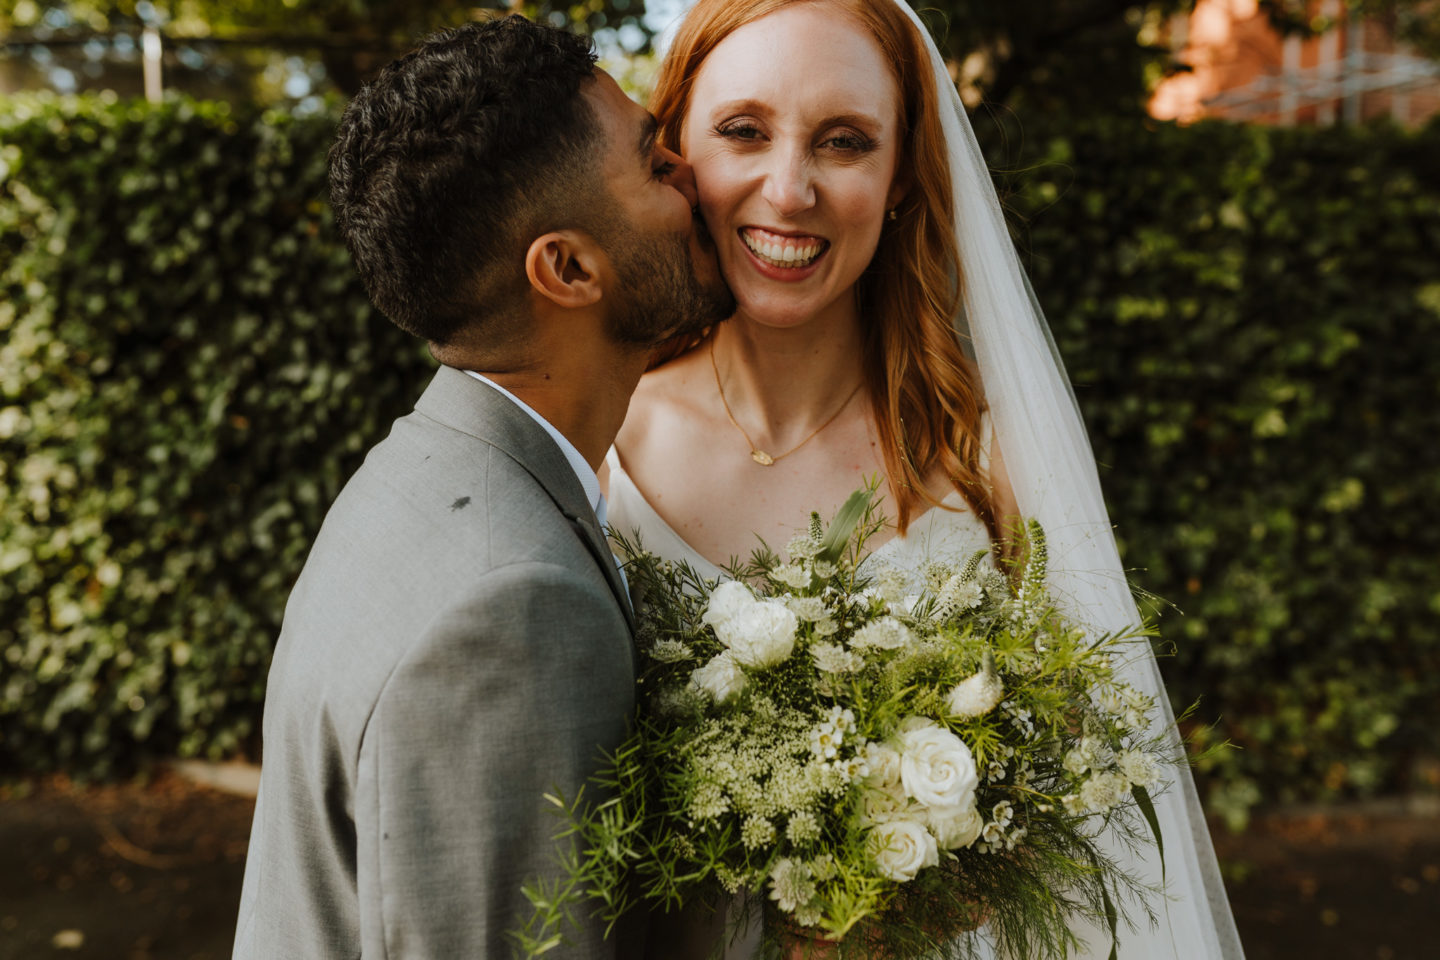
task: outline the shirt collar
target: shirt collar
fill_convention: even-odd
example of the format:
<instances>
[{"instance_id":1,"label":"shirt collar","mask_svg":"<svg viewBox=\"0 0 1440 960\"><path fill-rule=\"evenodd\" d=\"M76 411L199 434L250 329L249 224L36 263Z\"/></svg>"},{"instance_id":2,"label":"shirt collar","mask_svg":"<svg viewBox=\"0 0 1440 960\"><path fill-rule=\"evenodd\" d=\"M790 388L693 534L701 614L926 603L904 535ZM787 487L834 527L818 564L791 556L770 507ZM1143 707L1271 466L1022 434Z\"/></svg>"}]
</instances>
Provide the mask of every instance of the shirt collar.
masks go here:
<instances>
[{"instance_id":1,"label":"shirt collar","mask_svg":"<svg viewBox=\"0 0 1440 960\"><path fill-rule=\"evenodd\" d=\"M570 441L557 429L521 399L489 378L475 371L465 370L466 374L496 390L529 416L554 440L574 472L602 527L606 521L606 505L602 495L596 473Z\"/></svg>"}]
</instances>

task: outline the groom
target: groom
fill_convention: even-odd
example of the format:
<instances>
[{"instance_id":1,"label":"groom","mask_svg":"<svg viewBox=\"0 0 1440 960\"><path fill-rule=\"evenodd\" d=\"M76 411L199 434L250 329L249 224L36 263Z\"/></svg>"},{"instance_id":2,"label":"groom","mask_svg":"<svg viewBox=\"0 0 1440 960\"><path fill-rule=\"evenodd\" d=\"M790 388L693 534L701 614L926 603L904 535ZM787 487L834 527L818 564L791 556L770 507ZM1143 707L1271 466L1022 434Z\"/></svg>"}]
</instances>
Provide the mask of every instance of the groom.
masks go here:
<instances>
[{"instance_id":1,"label":"groom","mask_svg":"<svg viewBox=\"0 0 1440 960\"><path fill-rule=\"evenodd\" d=\"M482 960L510 955L506 934L529 916L521 884L553 872L555 819L542 795L557 789L573 797L605 749L619 745L634 703L633 621L624 586L601 530L604 508L594 473L619 427L652 345L727 317L732 304L709 246L693 219L694 185L683 160L655 145L655 121L599 70L585 40L514 17L440 33L384 70L346 109L331 156L331 191L338 224L374 303L395 323L425 340L442 366L416 406L369 455L332 507L289 601L270 674L264 721L264 766L242 896L235 957L244 960L355 958ZM636 956L591 925L553 956L580 959Z\"/></svg>"}]
</instances>

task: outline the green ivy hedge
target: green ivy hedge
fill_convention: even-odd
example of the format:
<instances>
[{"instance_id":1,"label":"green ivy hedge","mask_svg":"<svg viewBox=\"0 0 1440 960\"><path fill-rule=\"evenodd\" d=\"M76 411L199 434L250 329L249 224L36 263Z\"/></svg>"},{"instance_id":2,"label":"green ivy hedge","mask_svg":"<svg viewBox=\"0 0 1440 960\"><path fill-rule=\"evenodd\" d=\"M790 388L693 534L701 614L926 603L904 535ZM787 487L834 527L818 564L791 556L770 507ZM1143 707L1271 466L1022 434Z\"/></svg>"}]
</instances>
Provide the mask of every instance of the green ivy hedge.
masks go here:
<instances>
[{"instance_id":1,"label":"green ivy hedge","mask_svg":"<svg viewBox=\"0 0 1440 960\"><path fill-rule=\"evenodd\" d=\"M178 101L155 107L110 99L15 99L0 102L0 507L0 761L25 770L63 768L102 776L156 755L231 755L248 746L258 727L266 666L287 595L325 510L366 449L417 396L430 365L420 346L372 310L331 230L323 167L334 118L304 120L220 104Z\"/></svg>"},{"instance_id":2,"label":"green ivy hedge","mask_svg":"<svg viewBox=\"0 0 1440 960\"><path fill-rule=\"evenodd\" d=\"M1019 226L1017 235L1084 404L1126 555L1139 583L1183 609L1162 622L1177 655L1163 664L1177 703L1203 697L1201 714L1221 721L1200 736L1241 745L1212 762L1205 778L1216 808L1238 814L1255 802L1403 788L1414 757L1436 753L1440 710L1440 543L1431 506L1440 495L1440 351L1431 346L1440 326L1440 125L1421 132L1148 126L1137 121L1087 121L1062 131L1028 130L1031 153L999 177ZM422 349L369 307L333 234L324 197L323 159L334 122L182 100L155 107L95 98L0 100L0 678L0 765L106 774L170 754L223 756L254 747L267 660L289 589L328 504L363 452L416 397L431 367Z\"/></svg>"},{"instance_id":3,"label":"green ivy hedge","mask_svg":"<svg viewBox=\"0 0 1440 960\"><path fill-rule=\"evenodd\" d=\"M1203 697L1200 716L1221 718L1200 740L1230 739L1237 747L1212 763L1211 803L1234 817L1259 800L1313 799L1410 787L1416 760L1440 753L1440 447L1440 123L1414 134L1391 128L1281 129L1212 124L1189 127L1094 120L1060 135L1028 131L1041 157L1002 177L1022 228L1017 232L1087 417L1125 558L1139 583L1176 606L1161 622L1177 656L1162 666L1177 704Z\"/></svg>"}]
</instances>

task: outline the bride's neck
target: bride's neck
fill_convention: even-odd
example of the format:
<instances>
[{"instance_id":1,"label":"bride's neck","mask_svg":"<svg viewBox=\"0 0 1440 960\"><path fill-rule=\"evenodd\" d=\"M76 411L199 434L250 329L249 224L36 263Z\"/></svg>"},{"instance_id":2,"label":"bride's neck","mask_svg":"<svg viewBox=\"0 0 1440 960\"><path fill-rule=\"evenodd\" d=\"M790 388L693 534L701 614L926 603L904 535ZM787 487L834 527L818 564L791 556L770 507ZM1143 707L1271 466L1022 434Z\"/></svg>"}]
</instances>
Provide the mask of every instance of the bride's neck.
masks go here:
<instances>
[{"instance_id":1,"label":"bride's neck","mask_svg":"<svg viewBox=\"0 0 1440 960\"><path fill-rule=\"evenodd\" d=\"M764 431L768 440L787 440L824 422L852 394L863 377L861 328L856 310L847 308L796 326L780 328L758 324L740 313L718 328L713 343L714 357L726 404L748 429Z\"/></svg>"}]
</instances>

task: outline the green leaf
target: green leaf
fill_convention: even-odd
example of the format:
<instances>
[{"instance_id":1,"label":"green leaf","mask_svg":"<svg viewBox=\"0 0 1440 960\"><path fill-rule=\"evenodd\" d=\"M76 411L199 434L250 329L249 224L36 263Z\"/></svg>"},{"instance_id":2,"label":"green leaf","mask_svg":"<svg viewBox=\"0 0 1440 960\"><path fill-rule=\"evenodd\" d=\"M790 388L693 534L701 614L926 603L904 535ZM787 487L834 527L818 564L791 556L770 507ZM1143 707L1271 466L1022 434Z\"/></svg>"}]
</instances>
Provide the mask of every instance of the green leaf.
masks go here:
<instances>
[{"instance_id":1,"label":"green leaf","mask_svg":"<svg viewBox=\"0 0 1440 960\"><path fill-rule=\"evenodd\" d=\"M1132 793L1146 821L1150 828L1155 841L1162 868L1162 886L1165 882L1165 867L1163 837L1159 826L1156 812L1151 798L1145 787L1135 784L1132 788Z\"/></svg>"},{"instance_id":2,"label":"green leaf","mask_svg":"<svg viewBox=\"0 0 1440 960\"><path fill-rule=\"evenodd\" d=\"M851 494L837 512L822 543L818 557L832 563L837 562L844 552L854 531L864 516L868 505L875 492L871 489L860 489Z\"/></svg>"}]
</instances>

